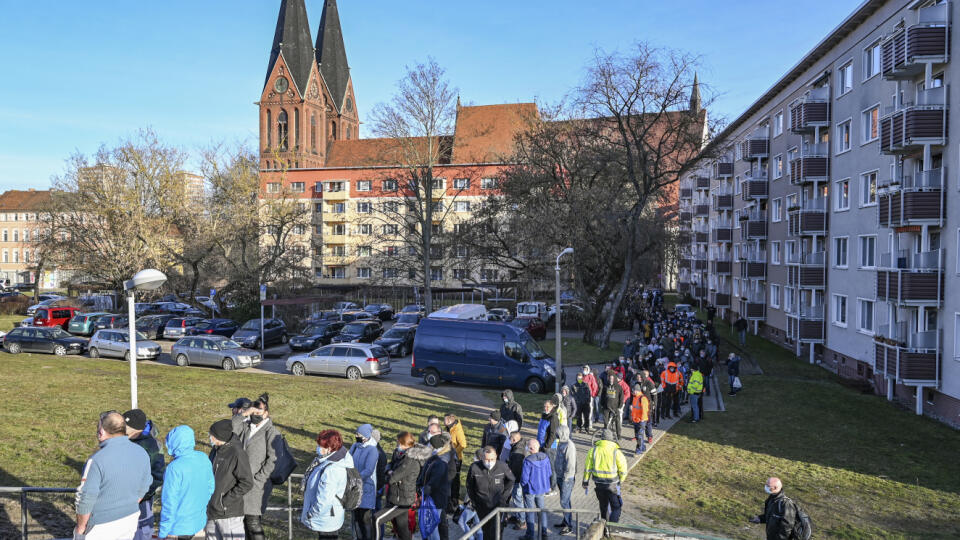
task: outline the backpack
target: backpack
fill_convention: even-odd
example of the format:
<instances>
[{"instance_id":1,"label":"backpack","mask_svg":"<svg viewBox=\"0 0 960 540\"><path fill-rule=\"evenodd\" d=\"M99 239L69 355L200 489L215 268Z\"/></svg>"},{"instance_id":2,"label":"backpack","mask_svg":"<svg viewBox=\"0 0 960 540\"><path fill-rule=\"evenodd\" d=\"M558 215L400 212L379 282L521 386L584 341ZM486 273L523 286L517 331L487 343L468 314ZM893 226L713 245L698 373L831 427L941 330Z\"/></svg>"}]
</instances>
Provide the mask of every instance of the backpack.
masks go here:
<instances>
[{"instance_id":1,"label":"backpack","mask_svg":"<svg viewBox=\"0 0 960 540\"><path fill-rule=\"evenodd\" d=\"M297 467L297 463L291 452L284 435L278 435L277 439L279 443L275 442L276 459L274 468L270 476L270 482L274 485L281 485L286 482L292 473Z\"/></svg>"},{"instance_id":2,"label":"backpack","mask_svg":"<svg viewBox=\"0 0 960 540\"><path fill-rule=\"evenodd\" d=\"M795 507L795 515L796 517L792 533L792 538L799 540L810 540L812 533L812 522L810 516L797 505L794 501L790 500L790 503Z\"/></svg>"},{"instance_id":3,"label":"backpack","mask_svg":"<svg viewBox=\"0 0 960 540\"><path fill-rule=\"evenodd\" d=\"M363 480L357 469L350 467L346 469L347 478L343 496L337 497L343 507L347 511L351 511L358 508L363 494Z\"/></svg>"}]
</instances>

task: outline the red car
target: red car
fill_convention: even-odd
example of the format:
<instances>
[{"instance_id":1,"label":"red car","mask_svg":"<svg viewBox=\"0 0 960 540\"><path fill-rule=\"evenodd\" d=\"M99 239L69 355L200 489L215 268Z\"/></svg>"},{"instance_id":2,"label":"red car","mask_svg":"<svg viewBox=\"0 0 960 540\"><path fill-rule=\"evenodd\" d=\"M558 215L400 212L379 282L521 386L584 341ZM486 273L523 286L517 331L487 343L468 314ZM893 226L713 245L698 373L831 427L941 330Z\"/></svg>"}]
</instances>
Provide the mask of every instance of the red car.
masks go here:
<instances>
[{"instance_id":1,"label":"red car","mask_svg":"<svg viewBox=\"0 0 960 540\"><path fill-rule=\"evenodd\" d=\"M51 327L58 326L66 330L70 320L80 309L75 307L62 307L58 306L52 307L47 306L36 310L34 317L33 326L44 327Z\"/></svg>"},{"instance_id":2,"label":"red car","mask_svg":"<svg viewBox=\"0 0 960 540\"><path fill-rule=\"evenodd\" d=\"M535 340L544 340L546 337L547 329L542 320L536 317L519 317L514 319L507 323L516 327L525 329Z\"/></svg>"}]
</instances>

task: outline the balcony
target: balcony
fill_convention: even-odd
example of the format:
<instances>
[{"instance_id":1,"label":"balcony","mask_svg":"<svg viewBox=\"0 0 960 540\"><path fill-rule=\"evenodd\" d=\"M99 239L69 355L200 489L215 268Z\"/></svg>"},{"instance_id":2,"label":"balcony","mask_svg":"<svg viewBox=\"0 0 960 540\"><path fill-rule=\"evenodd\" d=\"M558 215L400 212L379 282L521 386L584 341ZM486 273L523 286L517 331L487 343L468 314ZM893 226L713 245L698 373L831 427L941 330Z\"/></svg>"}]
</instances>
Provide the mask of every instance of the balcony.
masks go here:
<instances>
[{"instance_id":1,"label":"balcony","mask_svg":"<svg viewBox=\"0 0 960 540\"><path fill-rule=\"evenodd\" d=\"M724 161L722 160L715 163L713 167L713 174L715 178L729 178L733 176L734 172L734 166L732 162Z\"/></svg>"},{"instance_id":2,"label":"balcony","mask_svg":"<svg viewBox=\"0 0 960 540\"><path fill-rule=\"evenodd\" d=\"M923 73L927 63L944 63L948 61L949 30L948 11L950 7L950 2L917 10L917 23L901 29L882 42L881 67L883 77L888 80L911 79Z\"/></svg>"},{"instance_id":3,"label":"balcony","mask_svg":"<svg viewBox=\"0 0 960 540\"><path fill-rule=\"evenodd\" d=\"M732 272L732 259L728 256L723 256L711 261L711 272L718 275L730 275Z\"/></svg>"},{"instance_id":4,"label":"balcony","mask_svg":"<svg viewBox=\"0 0 960 540\"><path fill-rule=\"evenodd\" d=\"M813 306L807 305L800 305L799 311L795 313L798 323L798 339L802 342L822 342L824 339L824 305Z\"/></svg>"},{"instance_id":5,"label":"balcony","mask_svg":"<svg viewBox=\"0 0 960 540\"><path fill-rule=\"evenodd\" d=\"M692 220L693 215L692 211L688 210L681 210L679 214L679 218L681 222L688 222Z\"/></svg>"},{"instance_id":6,"label":"balcony","mask_svg":"<svg viewBox=\"0 0 960 540\"><path fill-rule=\"evenodd\" d=\"M880 186L878 197L878 217L880 227L898 227L912 225L929 225L942 226L944 211L944 188L945 168L922 171L915 176L904 176L896 181L888 182Z\"/></svg>"},{"instance_id":7,"label":"balcony","mask_svg":"<svg viewBox=\"0 0 960 540\"><path fill-rule=\"evenodd\" d=\"M823 182L828 180L829 172L829 143L811 143L801 145L798 157L790 161L790 171L791 183L798 185L816 181Z\"/></svg>"},{"instance_id":8,"label":"balcony","mask_svg":"<svg viewBox=\"0 0 960 540\"><path fill-rule=\"evenodd\" d=\"M715 220L711 223L712 231L712 241L716 243L725 242L732 242L733 238L733 233L732 222L728 220Z\"/></svg>"},{"instance_id":9,"label":"balcony","mask_svg":"<svg viewBox=\"0 0 960 540\"><path fill-rule=\"evenodd\" d=\"M710 303L717 307L731 307L731 292L729 284L717 285L716 290L710 293Z\"/></svg>"},{"instance_id":10,"label":"balcony","mask_svg":"<svg viewBox=\"0 0 960 540\"><path fill-rule=\"evenodd\" d=\"M692 260L686 256L682 256L678 261L678 269L683 270L687 270L689 271L692 267Z\"/></svg>"},{"instance_id":11,"label":"balcony","mask_svg":"<svg viewBox=\"0 0 960 540\"><path fill-rule=\"evenodd\" d=\"M697 217L708 217L710 213L710 204L696 204L694 207L694 215Z\"/></svg>"},{"instance_id":12,"label":"balcony","mask_svg":"<svg viewBox=\"0 0 960 540\"><path fill-rule=\"evenodd\" d=\"M740 226L741 240L765 240L767 237L767 222L765 212L757 210L753 210L741 214L740 219L741 221Z\"/></svg>"},{"instance_id":13,"label":"balcony","mask_svg":"<svg viewBox=\"0 0 960 540\"><path fill-rule=\"evenodd\" d=\"M694 178L694 188L699 191L702 190L710 190L710 178L705 176L699 176Z\"/></svg>"},{"instance_id":14,"label":"balcony","mask_svg":"<svg viewBox=\"0 0 960 540\"><path fill-rule=\"evenodd\" d=\"M337 188L328 183L322 194L322 199L328 201L337 201L349 199L350 193L349 189L345 188Z\"/></svg>"},{"instance_id":15,"label":"balcony","mask_svg":"<svg viewBox=\"0 0 960 540\"><path fill-rule=\"evenodd\" d=\"M706 272L708 268L708 262L705 255L698 254L693 257L692 263L692 270L696 272Z\"/></svg>"},{"instance_id":16,"label":"balcony","mask_svg":"<svg viewBox=\"0 0 960 540\"><path fill-rule=\"evenodd\" d=\"M719 192L714 195L713 202L714 210L719 211L728 211L733 209L734 205L734 196L732 191L727 188L723 190L718 190Z\"/></svg>"},{"instance_id":17,"label":"balcony","mask_svg":"<svg viewBox=\"0 0 960 540\"><path fill-rule=\"evenodd\" d=\"M799 265L794 265L788 266L788 282L801 288L820 289L824 288L826 279L825 256L824 252L803 255Z\"/></svg>"},{"instance_id":18,"label":"balcony","mask_svg":"<svg viewBox=\"0 0 960 540\"><path fill-rule=\"evenodd\" d=\"M689 293L691 289L691 285L689 282L685 282L681 281L682 282L679 282L677 287L678 293L682 294L681 295Z\"/></svg>"},{"instance_id":19,"label":"balcony","mask_svg":"<svg viewBox=\"0 0 960 540\"><path fill-rule=\"evenodd\" d=\"M946 144L948 113L946 105L946 87L940 87L917 91L917 100L915 104L905 103L885 108L885 114L880 120L880 151L885 154L902 154L915 152L922 149L924 145L934 145L941 146Z\"/></svg>"},{"instance_id":20,"label":"balcony","mask_svg":"<svg viewBox=\"0 0 960 540\"><path fill-rule=\"evenodd\" d=\"M769 139L764 130L760 130L739 143L740 151L743 160L747 161L759 158L766 158L769 154Z\"/></svg>"},{"instance_id":21,"label":"balcony","mask_svg":"<svg viewBox=\"0 0 960 540\"><path fill-rule=\"evenodd\" d=\"M883 300L901 305L923 306L940 305L943 298L943 250L932 251L913 254L903 251L898 254L896 260L892 260L891 254L882 254L876 280L876 292L877 300Z\"/></svg>"},{"instance_id":22,"label":"balcony","mask_svg":"<svg viewBox=\"0 0 960 540\"><path fill-rule=\"evenodd\" d=\"M768 180L766 171L758 171L752 174L748 172L744 180L741 185L741 195L744 202L755 200L767 199L768 195Z\"/></svg>"},{"instance_id":23,"label":"balcony","mask_svg":"<svg viewBox=\"0 0 960 540\"><path fill-rule=\"evenodd\" d=\"M880 325L875 336L875 371L904 384L931 384L935 385L939 383L939 358L942 345L941 334L939 330L920 332L911 332L905 322L891 325Z\"/></svg>"},{"instance_id":24,"label":"balcony","mask_svg":"<svg viewBox=\"0 0 960 540\"><path fill-rule=\"evenodd\" d=\"M761 320L765 318L766 303L765 296L762 291L747 294L741 300L740 312L747 320Z\"/></svg>"},{"instance_id":25,"label":"balcony","mask_svg":"<svg viewBox=\"0 0 960 540\"><path fill-rule=\"evenodd\" d=\"M830 126L829 88L819 88L812 91L802 98L790 109L791 125L791 131L798 134L813 132L818 127L826 128Z\"/></svg>"},{"instance_id":26,"label":"balcony","mask_svg":"<svg viewBox=\"0 0 960 540\"><path fill-rule=\"evenodd\" d=\"M800 207L789 211L788 220L788 233L793 236L816 235L824 235L827 230L828 200L825 196L806 201Z\"/></svg>"},{"instance_id":27,"label":"balcony","mask_svg":"<svg viewBox=\"0 0 960 540\"><path fill-rule=\"evenodd\" d=\"M691 188L682 188L680 189L679 198L682 200L688 200L692 198L693 193L693 189Z\"/></svg>"},{"instance_id":28,"label":"balcony","mask_svg":"<svg viewBox=\"0 0 960 540\"><path fill-rule=\"evenodd\" d=\"M707 300L707 288L701 285L694 284L691 288L691 295L694 299L698 299Z\"/></svg>"}]
</instances>

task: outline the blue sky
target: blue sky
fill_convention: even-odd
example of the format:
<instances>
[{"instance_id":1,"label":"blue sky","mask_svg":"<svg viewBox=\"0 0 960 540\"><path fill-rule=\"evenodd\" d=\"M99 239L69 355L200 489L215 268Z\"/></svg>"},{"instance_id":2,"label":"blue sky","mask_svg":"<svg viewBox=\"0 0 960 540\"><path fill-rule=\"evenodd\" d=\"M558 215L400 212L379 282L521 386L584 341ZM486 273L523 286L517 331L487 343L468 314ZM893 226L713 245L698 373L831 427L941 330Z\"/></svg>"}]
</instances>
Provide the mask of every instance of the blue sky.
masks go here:
<instances>
[{"instance_id":1,"label":"blue sky","mask_svg":"<svg viewBox=\"0 0 960 540\"><path fill-rule=\"evenodd\" d=\"M143 127L152 127L164 141L193 151L219 141L249 143L256 140L258 99L262 86L280 0L165 0L161 2L30 0L0 0L0 67L0 189L48 188L51 176L63 173L65 159L74 152L93 153L102 144L112 145ZM338 4L362 120L373 104L388 100L405 66L432 56L445 68L452 83L460 89L464 103L483 104L531 101L555 102L578 83L595 49L626 50L637 40L688 51L702 57L701 79L720 95L711 113L733 119L857 6L861 0L805 0L802 4L780 0L656 2L645 0L529 0L439 1L340 0ZM306 0L315 39L323 0Z\"/></svg>"}]
</instances>

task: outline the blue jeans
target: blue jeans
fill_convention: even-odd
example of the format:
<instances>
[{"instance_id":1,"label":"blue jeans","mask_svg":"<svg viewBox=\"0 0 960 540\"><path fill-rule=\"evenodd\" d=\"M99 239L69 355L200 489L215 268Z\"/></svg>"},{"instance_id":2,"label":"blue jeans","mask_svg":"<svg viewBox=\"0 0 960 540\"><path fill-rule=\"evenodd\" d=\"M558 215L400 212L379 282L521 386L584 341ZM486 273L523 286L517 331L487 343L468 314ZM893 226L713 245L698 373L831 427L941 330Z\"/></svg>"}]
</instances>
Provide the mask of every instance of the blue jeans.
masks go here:
<instances>
[{"instance_id":1,"label":"blue jeans","mask_svg":"<svg viewBox=\"0 0 960 540\"><path fill-rule=\"evenodd\" d=\"M642 454L646 449L646 440L644 436L644 432L649 428L649 422L635 422L634 426L636 441L636 454Z\"/></svg>"},{"instance_id":2,"label":"blue jeans","mask_svg":"<svg viewBox=\"0 0 960 540\"><path fill-rule=\"evenodd\" d=\"M575 480L575 476L571 476L560 482L558 482L558 486L560 495L560 502L561 508L566 509L572 508L571 501L572 492L574 488ZM573 519L571 513L563 513L563 523L570 527L573 527Z\"/></svg>"},{"instance_id":3,"label":"blue jeans","mask_svg":"<svg viewBox=\"0 0 960 540\"><path fill-rule=\"evenodd\" d=\"M541 534L548 533L547 512L526 512L526 518L527 530L524 538L532 539L537 537L536 524L537 524L536 517L539 513L539 521L541 528ZM536 508L540 509L544 508L544 494L539 494L535 495L529 494L523 494L524 508Z\"/></svg>"},{"instance_id":4,"label":"blue jeans","mask_svg":"<svg viewBox=\"0 0 960 540\"><path fill-rule=\"evenodd\" d=\"M700 415L699 402L701 398L701 394L689 394L692 413L694 421L700 421Z\"/></svg>"},{"instance_id":5,"label":"blue jeans","mask_svg":"<svg viewBox=\"0 0 960 540\"><path fill-rule=\"evenodd\" d=\"M154 514L152 506L153 502L152 498L143 500L139 504L140 514L138 522L137 530L134 536L134 540L152 540L154 532Z\"/></svg>"},{"instance_id":6,"label":"blue jeans","mask_svg":"<svg viewBox=\"0 0 960 540\"><path fill-rule=\"evenodd\" d=\"M741 347L745 347L746 334L746 330L741 330L743 331L739 331L739 339Z\"/></svg>"},{"instance_id":7,"label":"blue jeans","mask_svg":"<svg viewBox=\"0 0 960 540\"><path fill-rule=\"evenodd\" d=\"M600 395L592 397L594 419L593 417L593 422L603 422L603 418L602 411L600 407Z\"/></svg>"},{"instance_id":8,"label":"blue jeans","mask_svg":"<svg viewBox=\"0 0 960 540\"><path fill-rule=\"evenodd\" d=\"M524 507L524 502L522 493L522 489L519 481L514 484L514 486L511 498L511 506L514 508L520 508ZM516 513L512 515L519 521L525 517L520 513Z\"/></svg>"}]
</instances>

